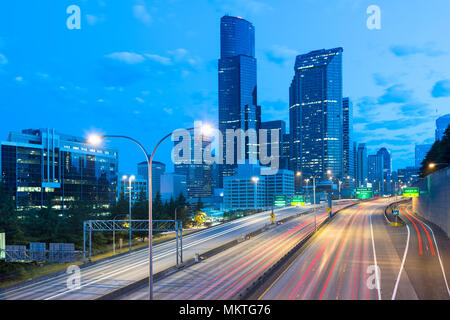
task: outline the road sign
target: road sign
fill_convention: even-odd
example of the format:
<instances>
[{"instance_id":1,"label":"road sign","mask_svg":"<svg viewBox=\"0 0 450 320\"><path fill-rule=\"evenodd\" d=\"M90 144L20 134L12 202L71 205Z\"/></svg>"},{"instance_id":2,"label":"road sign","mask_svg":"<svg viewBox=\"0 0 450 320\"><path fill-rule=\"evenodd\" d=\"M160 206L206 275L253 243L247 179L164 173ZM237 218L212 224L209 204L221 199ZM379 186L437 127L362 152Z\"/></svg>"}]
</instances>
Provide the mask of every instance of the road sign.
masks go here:
<instances>
[{"instance_id":1,"label":"road sign","mask_svg":"<svg viewBox=\"0 0 450 320\"><path fill-rule=\"evenodd\" d=\"M369 199L373 197L373 189L370 187L366 187L364 188L356 188L355 192L357 200L358 199Z\"/></svg>"},{"instance_id":2,"label":"road sign","mask_svg":"<svg viewBox=\"0 0 450 320\"><path fill-rule=\"evenodd\" d=\"M274 198L274 206L277 207L285 207L286 205L287 200L286 199L286 195L275 195Z\"/></svg>"},{"instance_id":3,"label":"road sign","mask_svg":"<svg viewBox=\"0 0 450 320\"><path fill-rule=\"evenodd\" d=\"M272 212L270 216L270 220L271 222L275 222L275 214Z\"/></svg>"},{"instance_id":4,"label":"road sign","mask_svg":"<svg viewBox=\"0 0 450 320\"><path fill-rule=\"evenodd\" d=\"M403 188L402 191L403 197L410 198L415 197L419 197L419 188L415 187L405 187L407 188Z\"/></svg>"},{"instance_id":5,"label":"road sign","mask_svg":"<svg viewBox=\"0 0 450 320\"><path fill-rule=\"evenodd\" d=\"M6 246L5 233L0 233L0 259L5 259L6 257Z\"/></svg>"},{"instance_id":6,"label":"road sign","mask_svg":"<svg viewBox=\"0 0 450 320\"><path fill-rule=\"evenodd\" d=\"M393 210L393 216L398 216L399 214L399 210Z\"/></svg>"},{"instance_id":7,"label":"road sign","mask_svg":"<svg viewBox=\"0 0 450 320\"><path fill-rule=\"evenodd\" d=\"M304 195L293 195L291 202L291 206L294 206L305 205L305 199Z\"/></svg>"},{"instance_id":8,"label":"road sign","mask_svg":"<svg viewBox=\"0 0 450 320\"><path fill-rule=\"evenodd\" d=\"M331 212L332 210L332 208L331 207L327 207L326 211L327 209L327 212Z\"/></svg>"}]
</instances>

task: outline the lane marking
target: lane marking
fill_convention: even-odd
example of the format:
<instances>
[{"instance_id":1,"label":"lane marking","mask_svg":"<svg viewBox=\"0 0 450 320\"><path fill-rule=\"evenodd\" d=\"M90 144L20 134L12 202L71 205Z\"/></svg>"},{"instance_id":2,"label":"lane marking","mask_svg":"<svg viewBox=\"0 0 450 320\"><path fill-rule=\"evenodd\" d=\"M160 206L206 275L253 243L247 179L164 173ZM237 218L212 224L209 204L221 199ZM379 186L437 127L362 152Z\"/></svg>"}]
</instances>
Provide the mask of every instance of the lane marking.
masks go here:
<instances>
[{"instance_id":1,"label":"lane marking","mask_svg":"<svg viewBox=\"0 0 450 320\"><path fill-rule=\"evenodd\" d=\"M382 300L381 297L381 291L380 276L378 273L378 266L377 262L375 246L373 230L372 219L372 211L369 216L370 224L371 235L372 241L373 252L374 256L375 272L376 277L377 281L377 288L378 296L378 300Z\"/></svg>"},{"instance_id":2,"label":"lane marking","mask_svg":"<svg viewBox=\"0 0 450 320\"><path fill-rule=\"evenodd\" d=\"M393 293L392 298L391 300L395 300L399 283L406 259L409 246L410 236L410 229L408 225L406 225L407 229L407 235L408 233L406 245L402 261L398 275L395 285Z\"/></svg>"}]
</instances>

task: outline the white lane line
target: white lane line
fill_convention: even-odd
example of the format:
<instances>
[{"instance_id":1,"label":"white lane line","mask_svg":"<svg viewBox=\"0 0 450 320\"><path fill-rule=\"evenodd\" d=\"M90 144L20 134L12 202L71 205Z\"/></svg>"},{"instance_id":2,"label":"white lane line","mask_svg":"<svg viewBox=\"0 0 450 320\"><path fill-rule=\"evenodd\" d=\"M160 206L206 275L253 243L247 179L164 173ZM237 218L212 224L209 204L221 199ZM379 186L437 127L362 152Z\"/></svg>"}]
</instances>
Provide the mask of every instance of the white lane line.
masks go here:
<instances>
[{"instance_id":1,"label":"white lane line","mask_svg":"<svg viewBox=\"0 0 450 320\"><path fill-rule=\"evenodd\" d=\"M408 234L407 239L406 246L403 257L401 265L397 279L395 285L392 297L392 300L395 300L399 283L401 276L402 271L404 268L404 266L406 259L409 246L410 236L410 230L408 225L406 224Z\"/></svg>"},{"instance_id":2,"label":"white lane line","mask_svg":"<svg viewBox=\"0 0 450 320\"><path fill-rule=\"evenodd\" d=\"M370 224L372 243L374 257L375 271L377 282L377 288L378 296L378 300L381 300L381 291L380 276L378 273L378 266L377 262L375 246L374 239L372 221L372 211L370 214L369 219L370 217Z\"/></svg>"},{"instance_id":3,"label":"white lane line","mask_svg":"<svg viewBox=\"0 0 450 320\"><path fill-rule=\"evenodd\" d=\"M438 257L443 276L447 291L450 297L450 291L446 276L445 271L441 258L437 242L435 237L434 232L430 226L424 222L422 221L429 229L432 233L434 242L435 242L436 248L437 254L438 252Z\"/></svg>"}]
</instances>

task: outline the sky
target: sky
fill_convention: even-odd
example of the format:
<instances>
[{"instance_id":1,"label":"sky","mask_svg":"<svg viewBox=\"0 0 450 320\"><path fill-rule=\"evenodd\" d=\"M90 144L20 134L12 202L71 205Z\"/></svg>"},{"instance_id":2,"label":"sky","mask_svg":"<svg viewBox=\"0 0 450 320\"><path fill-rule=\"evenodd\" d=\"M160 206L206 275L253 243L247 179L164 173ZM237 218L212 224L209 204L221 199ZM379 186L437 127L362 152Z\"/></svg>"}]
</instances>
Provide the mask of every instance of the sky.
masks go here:
<instances>
[{"instance_id":1,"label":"sky","mask_svg":"<svg viewBox=\"0 0 450 320\"><path fill-rule=\"evenodd\" d=\"M262 121L283 119L288 123L289 86L293 76L295 55L323 48L343 47L344 96L349 96L354 103L354 140L367 143L369 155L384 147L390 150L394 169L414 165L414 144L432 143L434 139L435 118L450 113L450 50L449 31L450 2L446 0L419 1L415 0L281 0L273 1L251 0L136 0L118 1L96 0L1 1L0 8L0 140L6 140L9 132L30 128L54 128L59 132L85 137L91 132L130 136L141 141L150 152L161 137L175 129L190 127L196 119L217 125L218 111L217 59L220 53L220 17L226 14L243 17L254 24L256 33L256 53L258 73L258 102L262 107ZM120 172L136 172L136 163L144 160L144 156L136 146L126 141L108 140L106 145L120 148ZM381 11L381 30L369 30L366 24L369 15L366 11L369 5L377 5ZM69 30L66 23L70 15L65 10L71 5L80 6L81 29ZM166 162L170 171L170 153L173 145L169 140L158 149L155 159Z\"/></svg>"}]
</instances>

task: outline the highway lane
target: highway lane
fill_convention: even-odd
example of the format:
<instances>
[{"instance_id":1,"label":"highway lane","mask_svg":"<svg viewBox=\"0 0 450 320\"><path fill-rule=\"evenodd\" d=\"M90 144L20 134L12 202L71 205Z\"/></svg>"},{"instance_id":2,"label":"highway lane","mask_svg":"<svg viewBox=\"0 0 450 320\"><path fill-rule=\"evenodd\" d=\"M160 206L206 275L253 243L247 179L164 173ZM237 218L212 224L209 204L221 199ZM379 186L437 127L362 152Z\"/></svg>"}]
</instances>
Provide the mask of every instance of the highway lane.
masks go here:
<instances>
[{"instance_id":1,"label":"highway lane","mask_svg":"<svg viewBox=\"0 0 450 320\"><path fill-rule=\"evenodd\" d=\"M410 231L410 235L407 248L405 246L405 261L404 270L408 275L419 299L431 300L442 299L450 299L450 293L448 281L450 258L450 241L440 229L422 218L414 214L410 204L401 204L399 208L400 217ZM399 229L397 228L390 231L391 238L398 238ZM399 241L394 241L397 245L398 252L402 250L398 245Z\"/></svg>"},{"instance_id":2,"label":"highway lane","mask_svg":"<svg viewBox=\"0 0 450 320\"><path fill-rule=\"evenodd\" d=\"M0 291L0 299L34 299L38 300L51 299L92 299L148 276L148 249L142 249L122 256L116 257L99 262L81 269L81 284L79 288L69 288L67 282L69 275L63 273L34 282L25 282L20 286ZM260 228L269 223L270 210L236 220L194 233L183 237L183 255L185 260L192 258L195 254L207 251ZM175 265L175 240L154 246L154 273L158 272ZM299 208L289 207L276 210L276 219L279 220L302 211L310 210L312 206L306 206Z\"/></svg>"},{"instance_id":3,"label":"highway lane","mask_svg":"<svg viewBox=\"0 0 450 320\"><path fill-rule=\"evenodd\" d=\"M402 259L397 253L387 232L388 225L384 218L384 208L392 199L380 199L362 203L342 211L315 237L298 257L269 285L267 289L259 298L264 299L303 300L307 299L348 300L371 300L390 299L397 282L399 283L398 295L406 299L412 299L417 298L406 273L399 274Z\"/></svg>"},{"instance_id":4,"label":"highway lane","mask_svg":"<svg viewBox=\"0 0 450 320\"><path fill-rule=\"evenodd\" d=\"M178 272L157 282L154 288L155 299L168 300L223 300L234 299L262 274L272 266L291 249L314 230L314 215L310 213L293 219L282 225L277 225L253 238L243 242L227 250L184 270ZM121 297L122 300L129 300L148 299L148 289L146 285ZM329 214L323 209L316 214L317 224L322 223ZM334 206L335 211L354 202L349 201Z\"/></svg>"}]
</instances>

